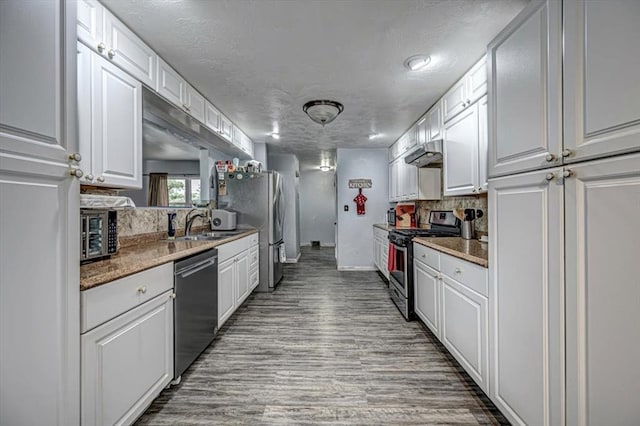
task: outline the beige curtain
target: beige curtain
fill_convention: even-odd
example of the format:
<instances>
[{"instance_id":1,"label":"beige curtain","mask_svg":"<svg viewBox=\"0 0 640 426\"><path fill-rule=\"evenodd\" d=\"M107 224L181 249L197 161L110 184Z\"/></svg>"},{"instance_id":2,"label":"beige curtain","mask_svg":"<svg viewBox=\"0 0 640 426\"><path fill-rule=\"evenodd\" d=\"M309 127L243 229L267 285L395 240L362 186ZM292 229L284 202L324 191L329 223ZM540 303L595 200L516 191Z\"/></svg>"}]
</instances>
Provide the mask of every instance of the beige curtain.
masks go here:
<instances>
[{"instance_id":1,"label":"beige curtain","mask_svg":"<svg viewBox=\"0 0 640 426\"><path fill-rule=\"evenodd\" d=\"M167 173L149 173L149 180L148 206L169 206L168 185L168 177Z\"/></svg>"}]
</instances>

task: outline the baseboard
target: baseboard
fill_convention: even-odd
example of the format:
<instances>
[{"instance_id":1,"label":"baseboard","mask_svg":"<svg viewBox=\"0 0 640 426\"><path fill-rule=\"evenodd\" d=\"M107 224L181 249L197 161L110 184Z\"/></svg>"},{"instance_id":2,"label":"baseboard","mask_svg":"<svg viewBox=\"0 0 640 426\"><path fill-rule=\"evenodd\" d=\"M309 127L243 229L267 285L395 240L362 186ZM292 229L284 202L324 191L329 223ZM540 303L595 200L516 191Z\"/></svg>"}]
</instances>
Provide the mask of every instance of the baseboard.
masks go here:
<instances>
[{"instance_id":1,"label":"baseboard","mask_svg":"<svg viewBox=\"0 0 640 426\"><path fill-rule=\"evenodd\" d=\"M325 244L321 243L320 247L335 247L335 244ZM311 247L311 244L309 243L304 243L299 245L302 247Z\"/></svg>"},{"instance_id":2,"label":"baseboard","mask_svg":"<svg viewBox=\"0 0 640 426\"><path fill-rule=\"evenodd\" d=\"M377 269L374 265L373 267L369 266L339 266L337 269L340 271L377 271Z\"/></svg>"},{"instance_id":3,"label":"baseboard","mask_svg":"<svg viewBox=\"0 0 640 426\"><path fill-rule=\"evenodd\" d=\"M297 257L295 259L291 259L287 258L283 263L298 263L299 260L301 256L301 253L298 253Z\"/></svg>"}]
</instances>

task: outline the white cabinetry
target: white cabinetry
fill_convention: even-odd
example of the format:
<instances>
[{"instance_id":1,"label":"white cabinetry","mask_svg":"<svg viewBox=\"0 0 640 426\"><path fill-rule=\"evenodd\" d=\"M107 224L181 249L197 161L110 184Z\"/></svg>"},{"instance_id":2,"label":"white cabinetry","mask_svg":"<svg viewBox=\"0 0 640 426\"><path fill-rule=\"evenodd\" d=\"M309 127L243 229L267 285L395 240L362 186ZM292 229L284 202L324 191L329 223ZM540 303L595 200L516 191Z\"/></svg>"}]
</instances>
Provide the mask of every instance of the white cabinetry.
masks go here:
<instances>
[{"instance_id":1,"label":"white cabinetry","mask_svg":"<svg viewBox=\"0 0 640 426\"><path fill-rule=\"evenodd\" d=\"M417 315L458 361L484 392L489 392L489 363L488 282L488 274L487 269L423 246L414 242L414 311Z\"/></svg>"},{"instance_id":2,"label":"white cabinetry","mask_svg":"<svg viewBox=\"0 0 640 426\"><path fill-rule=\"evenodd\" d=\"M76 128L76 34L74 25L64 25L76 21L76 9L68 1L27 2L19 0L0 1L0 313L0 425L50 425L71 426L79 424L80 379L79 314L79 227L78 203L79 181L69 174L71 168L83 168L84 162L70 162L67 156L78 151Z\"/></svg>"},{"instance_id":3,"label":"white cabinetry","mask_svg":"<svg viewBox=\"0 0 640 426\"><path fill-rule=\"evenodd\" d=\"M205 125L215 132L220 133L220 124L221 114L210 102L206 101L205 106L205 122L204 120Z\"/></svg>"},{"instance_id":4,"label":"white cabinetry","mask_svg":"<svg viewBox=\"0 0 640 426\"><path fill-rule=\"evenodd\" d=\"M389 164L389 200L393 202L413 200L437 200L441 199L441 172L439 168L420 168L407 164L402 156Z\"/></svg>"},{"instance_id":5,"label":"white cabinetry","mask_svg":"<svg viewBox=\"0 0 640 426\"><path fill-rule=\"evenodd\" d=\"M186 93L184 97L184 103L182 106L192 117L201 122L205 124L206 104L205 106L206 101L203 95L198 92L191 86L187 84L185 87Z\"/></svg>"},{"instance_id":6,"label":"white cabinetry","mask_svg":"<svg viewBox=\"0 0 640 426\"><path fill-rule=\"evenodd\" d=\"M389 232L380 228L373 226L374 234L374 263L378 270L382 273L385 278L389 279L388 262L388 248L389 250L388 234Z\"/></svg>"},{"instance_id":7,"label":"white cabinetry","mask_svg":"<svg viewBox=\"0 0 640 426\"><path fill-rule=\"evenodd\" d=\"M80 141L80 152L84 161L82 183L127 188L142 188L142 87L140 82L99 55L92 52L83 45L78 43L78 102L79 106L78 125Z\"/></svg>"},{"instance_id":8,"label":"white cabinetry","mask_svg":"<svg viewBox=\"0 0 640 426\"><path fill-rule=\"evenodd\" d=\"M223 245L218 247L219 264L218 271L218 327L222 326L226 321L244 301L259 283L258 233Z\"/></svg>"},{"instance_id":9,"label":"white cabinetry","mask_svg":"<svg viewBox=\"0 0 640 426\"><path fill-rule=\"evenodd\" d=\"M156 78L156 53L96 0L78 0L77 5L77 33L78 39L94 51L108 59L135 78L150 87L154 89Z\"/></svg>"},{"instance_id":10,"label":"white cabinetry","mask_svg":"<svg viewBox=\"0 0 640 426\"><path fill-rule=\"evenodd\" d=\"M185 102L187 82L172 68L163 60L158 56L158 63L157 67L158 71L156 90L159 94L178 107L182 107Z\"/></svg>"},{"instance_id":11,"label":"white cabinetry","mask_svg":"<svg viewBox=\"0 0 640 426\"><path fill-rule=\"evenodd\" d=\"M564 36L564 133L565 163L640 150L640 85L637 80L640 54L640 26L638 22L640 15L640 2L619 0L601 2L572 0L563 2Z\"/></svg>"},{"instance_id":12,"label":"white cabinetry","mask_svg":"<svg viewBox=\"0 0 640 426\"><path fill-rule=\"evenodd\" d=\"M81 340L81 417L83 425L131 424L160 393L173 377L173 263L169 263L81 292L82 333Z\"/></svg>"},{"instance_id":13,"label":"white cabinetry","mask_svg":"<svg viewBox=\"0 0 640 426\"><path fill-rule=\"evenodd\" d=\"M565 179L566 237L566 321L567 361L566 365L567 387L566 424L571 425L637 424L640 417L640 407L637 396L640 392L640 342L638 331L640 320L640 281L637 266L640 249L640 229L637 225L637 209L630 206L640 206L640 153L568 166L564 169L571 172L571 176ZM612 215L615 219L613 226L605 225Z\"/></svg>"},{"instance_id":14,"label":"white cabinetry","mask_svg":"<svg viewBox=\"0 0 640 426\"><path fill-rule=\"evenodd\" d=\"M563 188L561 181L562 168L546 170L496 179L489 183L490 237L489 255L490 271L490 311L492 370L490 397L503 414L514 424L549 425L563 424L562 392L564 388L563 368L564 337L563 222Z\"/></svg>"},{"instance_id":15,"label":"white cabinetry","mask_svg":"<svg viewBox=\"0 0 640 426\"><path fill-rule=\"evenodd\" d=\"M442 101L440 100L426 113L427 125L427 140L429 141L438 139L442 139L443 135L442 107Z\"/></svg>"},{"instance_id":16,"label":"white cabinetry","mask_svg":"<svg viewBox=\"0 0 640 426\"><path fill-rule=\"evenodd\" d=\"M219 131L222 137L226 139L227 141L232 142L233 128L233 123L225 116L221 114L220 117L220 125Z\"/></svg>"},{"instance_id":17,"label":"white cabinetry","mask_svg":"<svg viewBox=\"0 0 640 426\"><path fill-rule=\"evenodd\" d=\"M561 57L562 53L561 2L554 0L543 1L535 0L489 44L489 92L491 108L489 124L489 177L559 165L562 157L562 116ZM571 81L579 72L564 75ZM604 102L598 105L603 108L609 104ZM570 101L566 107L573 108ZM595 99L600 103L600 94Z\"/></svg>"},{"instance_id":18,"label":"white cabinetry","mask_svg":"<svg viewBox=\"0 0 640 426\"><path fill-rule=\"evenodd\" d=\"M486 177L486 157L486 122L482 124L481 119L487 119L487 98L484 97L466 109L451 120L445 123L443 151L444 195L449 196L476 194L486 190L487 186Z\"/></svg>"},{"instance_id":19,"label":"white cabinetry","mask_svg":"<svg viewBox=\"0 0 640 426\"><path fill-rule=\"evenodd\" d=\"M486 57L484 57L472 67L442 98L443 120L445 123L471 105L487 93L487 88Z\"/></svg>"}]
</instances>

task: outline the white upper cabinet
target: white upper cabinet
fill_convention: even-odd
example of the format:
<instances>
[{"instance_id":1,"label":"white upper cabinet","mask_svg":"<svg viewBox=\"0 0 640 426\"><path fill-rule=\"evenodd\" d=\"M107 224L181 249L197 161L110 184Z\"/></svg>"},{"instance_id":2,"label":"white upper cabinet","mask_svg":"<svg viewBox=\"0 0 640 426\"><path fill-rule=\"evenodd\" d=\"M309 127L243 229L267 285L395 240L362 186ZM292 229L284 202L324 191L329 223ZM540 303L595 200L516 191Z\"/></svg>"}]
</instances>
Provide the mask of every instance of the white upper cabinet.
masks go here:
<instances>
[{"instance_id":1,"label":"white upper cabinet","mask_svg":"<svg viewBox=\"0 0 640 426\"><path fill-rule=\"evenodd\" d=\"M88 184L127 188L142 188L142 86L140 82L104 58L88 49L83 44L78 44L78 102L79 106L78 125L80 141L80 152L83 158L84 175L81 182Z\"/></svg>"},{"instance_id":2,"label":"white upper cabinet","mask_svg":"<svg viewBox=\"0 0 640 426\"><path fill-rule=\"evenodd\" d=\"M205 124L206 105L206 101L203 95L198 92L191 86L187 84L185 87L186 91L186 95L184 97L185 101L183 107L192 117Z\"/></svg>"},{"instance_id":3,"label":"white upper cabinet","mask_svg":"<svg viewBox=\"0 0 640 426\"><path fill-rule=\"evenodd\" d=\"M637 208L631 207L640 205L640 153L564 166L569 175L565 180L566 236L566 327L567 425L636 425L640 416L640 407L637 396L640 392L640 343L638 328L640 321L640 272L638 266L638 254L640 250L640 229L637 225ZM606 221L613 215L618 226L605 226Z\"/></svg>"},{"instance_id":4,"label":"white upper cabinet","mask_svg":"<svg viewBox=\"0 0 640 426\"><path fill-rule=\"evenodd\" d=\"M489 177L497 176L559 165L561 160L562 91L561 82L562 71L561 2L554 0L543 1L537 0L529 4L488 46L489 64L489 128Z\"/></svg>"},{"instance_id":5,"label":"white upper cabinet","mask_svg":"<svg viewBox=\"0 0 640 426\"><path fill-rule=\"evenodd\" d=\"M215 132L220 132L220 126L221 114L210 102L206 101L205 106L205 125Z\"/></svg>"},{"instance_id":6,"label":"white upper cabinet","mask_svg":"<svg viewBox=\"0 0 640 426\"><path fill-rule=\"evenodd\" d=\"M162 59L159 56L157 59L158 63L157 67L158 73L156 91L162 96L178 107L182 108L185 102L187 82L172 68Z\"/></svg>"},{"instance_id":7,"label":"white upper cabinet","mask_svg":"<svg viewBox=\"0 0 640 426\"><path fill-rule=\"evenodd\" d=\"M478 103L478 177L477 188L479 192L486 192L488 189L488 97L484 96Z\"/></svg>"},{"instance_id":8,"label":"white upper cabinet","mask_svg":"<svg viewBox=\"0 0 640 426\"><path fill-rule=\"evenodd\" d=\"M119 20L114 17L111 13L106 10L104 12L104 21L105 41L107 46L106 53L107 57L119 66L143 83L152 88L155 88L156 69L155 71L157 54Z\"/></svg>"},{"instance_id":9,"label":"white upper cabinet","mask_svg":"<svg viewBox=\"0 0 640 426\"><path fill-rule=\"evenodd\" d=\"M442 110L442 102L440 99L428 112L426 116L428 125L427 134L428 134L427 138L430 142L430 140L442 139L443 135Z\"/></svg>"},{"instance_id":10,"label":"white upper cabinet","mask_svg":"<svg viewBox=\"0 0 640 426\"><path fill-rule=\"evenodd\" d=\"M77 0L77 35L78 39L95 51L104 52L106 48L104 41L103 26L103 19L104 7L96 0Z\"/></svg>"},{"instance_id":11,"label":"white upper cabinet","mask_svg":"<svg viewBox=\"0 0 640 426\"><path fill-rule=\"evenodd\" d=\"M241 132L241 149L248 155L252 157L253 157L254 149L253 141L245 134Z\"/></svg>"},{"instance_id":12,"label":"white upper cabinet","mask_svg":"<svg viewBox=\"0 0 640 426\"><path fill-rule=\"evenodd\" d=\"M640 50L640 1L611 0L605 1L564 1L564 97L564 147L565 163L627 152L640 150L640 85L638 81Z\"/></svg>"},{"instance_id":13,"label":"white upper cabinet","mask_svg":"<svg viewBox=\"0 0 640 426\"><path fill-rule=\"evenodd\" d=\"M444 195L451 196L473 194L478 192L479 175L478 170L479 129L478 116L478 106L474 104L445 124L444 136L443 153Z\"/></svg>"},{"instance_id":14,"label":"white upper cabinet","mask_svg":"<svg viewBox=\"0 0 640 426\"><path fill-rule=\"evenodd\" d=\"M442 97L443 121L447 122L487 93L487 84L486 57L484 57L479 61Z\"/></svg>"},{"instance_id":15,"label":"white upper cabinet","mask_svg":"<svg viewBox=\"0 0 640 426\"><path fill-rule=\"evenodd\" d=\"M221 114L220 117L220 128L219 132L227 141L232 142L233 128L233 123L225 116Z\"/></svg>"},{"instance_id":16,"label":"white upper cabinet","mask_svg":"<svg viewBox=\"0 0 640 426\"><path fill-rule=\"evenodd\" d=\"M234 125L232 125L232 144L237 147L241 149L242 149L242 134L241 130Z\"/></svg>"},{"instance_id":17,"label":"white upper cabinet","mask_svg":"<svg viewBox=\"0 0 640 426\"><path fill-rule=\"evenodd\" d=\"M420 119L416 124L416 140L417 144L423 144L429 140L429 123L428 118L426 115Z\"/></svg>"}]
</instances>

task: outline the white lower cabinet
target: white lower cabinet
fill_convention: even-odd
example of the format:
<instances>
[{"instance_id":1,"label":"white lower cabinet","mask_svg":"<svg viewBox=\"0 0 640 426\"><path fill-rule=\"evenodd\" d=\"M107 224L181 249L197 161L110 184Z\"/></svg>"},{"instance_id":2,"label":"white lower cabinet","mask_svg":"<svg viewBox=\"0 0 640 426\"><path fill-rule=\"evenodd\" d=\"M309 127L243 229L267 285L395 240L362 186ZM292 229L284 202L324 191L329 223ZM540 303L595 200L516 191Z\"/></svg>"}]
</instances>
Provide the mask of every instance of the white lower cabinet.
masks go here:
<instances>
[{"instance_id":1,"label":"white lower cabinet","mask_svg":"<svg viewBox=\"0 0 640 426\"><path fill-rule=\"evenodd\" d=\"M488 287L488 273L487 269L461 259L453 257L414 242L414 311L417 315L457 360L482 390L489 393L489 384Z\"/></svg>"},{"instance_id":2,"label":"white lower cabinet","mask_svg":"<svg viewBox=\"0 0 640 426\"><path fill-rule=\"evenodd\" d=\"M218 247L219 264L218 271L218 327L221 327L257 286L259 282L259 261L258 234L254 234L247 237L222 245Z\"/></svg>"},{"instance_id":3,"label":"white lower cabinet","mask_svg":"<svg viewBox=\"0 0 640 426\"><path fill-rule=\"evenodd\" d=\"M81 424L86 425L97 425L132 424L169 383L173 376L173 306L172 289L82 335L81 340Z\"/></svg>"},{"instance_id":4,"label":"white lower cabinet","mask_svg":"<svg viewBox=\"0 0 640 426\"><path fill-rule=\"evenodd\" d=\"M389 279L388 262L388 249L389 245L388 238L388 231L380 228L374 227L374 263L378 270L382 273L385 278Z\"/></svg>"}]
</instances>

